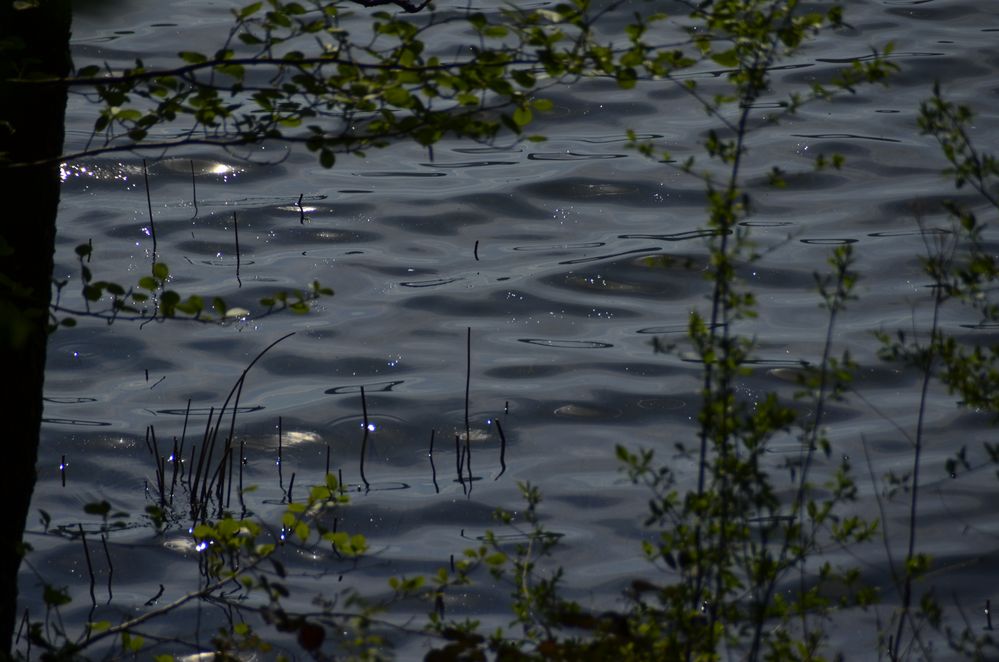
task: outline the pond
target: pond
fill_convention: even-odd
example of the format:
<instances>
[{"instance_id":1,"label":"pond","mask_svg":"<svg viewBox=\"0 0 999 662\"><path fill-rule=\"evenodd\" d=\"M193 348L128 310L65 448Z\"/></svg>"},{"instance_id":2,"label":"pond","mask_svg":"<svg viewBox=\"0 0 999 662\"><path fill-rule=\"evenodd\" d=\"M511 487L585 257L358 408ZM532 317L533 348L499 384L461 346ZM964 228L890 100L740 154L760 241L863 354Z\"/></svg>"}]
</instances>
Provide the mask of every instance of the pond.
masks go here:
<instances>
[{"instance_id":1,"label":"pond","mask_svg":"<svg viewBox=\"0 0 999 662\"><path fill-rule=\"evenodd\" d=\"M205 150L145 155L158 248L178 291L222 295L230 304L259 311L258 298L317 280L336 291L305 316L282 314L219 325L86 321L50 338L40 470L32 512L46 511L50 524L29 517L30 568L22 569L22 602L35 619L43 615L39 579L68 588L74 601L61 614L71 631L97 619L116 622L177 599L199 585L198 555L182 515L160 534L142 513L158 500L156 455L169 458L175 439L198 445L211 407L219 408L243 371L268 345L294 331L252 366L241 391L235 437L244 448L245 510L263 522L277 524L288 498L299 499L330 470L342 476L352 500L339 516L339 528L367 536L372 551L355 564L312 552L286 555L296 605L348 587L370 597L389 596L388 577L433 573L491 530L513 537L490 517L495 508L521 509L518 481L540 487L545 525L561 535L556 561L566 569L566 595L597 611L623 604L622 590L634 577L660 577L641 553L648 492L629 483L614 455L615 445L653 448L685 482L697 480L694 459L674 455L674 443L695 440L701 372L684 342L688 313L706 305L705 199L700 181L627 149L626 130L656 139L679 159L698 154L714 122L677 86L647 81L627 91L594 79L550 92L556 107L531 125L548 142L480 144L446 140L432 152L401 144L323 169L312 154L275 145L230 154ZM774 98L761 101L745 173L755 210L746 223L763 257L739 272L758 297L760 316L743 327L756 341L750 375L740 386L748 399L772 391L792 397L794 368L820 358L826 321L812 279L836 245L851 243L858 259L859 297L842 316L836 350L849 348L859 367L853 390L827 414L833 457L818 463L816 480L827 479L843 457L851 458L860 490L857 513L875 513L886 473L909 471L920 376L878 360L874 330L926 328L930 294L918 261L927 237L950 227L940 202L952 197L977 206L974 196L951 189L937 145L915 128L918 106L939 79L951 100L973 104L978 114L973 137L984 149L999 150L999 6L968 0L881 0L844 2L849 29L824 35L774 74ZM999 521L993 516L998 484L980 445L994 437L988 416L959 409L943 388L934 385L927 413L919 542L934 559L934 582L979 625L986 599L999 598ZM152 245L141 156L89 159L65 165L55 274L73 290L80 274L73 247L93 241L95 277L129 283L148 273ZM169 64L179 49L211 51L230 27L232 2L81 5L73 19L76 62ZM888 87L865 87L855 95L807 106L794 116L769 124L779 93L829 77L841 66L893 41L899 72ZM882 499L888 542L828 551L828 560L859 565L865 580L883 590L882 620L898 602L885 547L904 557L908 501ZM209 643L212 633L239 614L194 602L147 631ZM506 625L508 586L484 578L464 593L448 595L448 612ZM878 643L871 612L844 610L837 615L832 644L850 659L872 656ZM84 147L95 117L85 98L70 100L66 150ZM943 321L946 330L989 344L997 337L968 311L954 310ZM104 500L130 516L100 544L100 517L83 513L83 505ZM952 481L943 466L964 445L975 470ZM400 659L420 658L428 644L418 637L395 638ZM839 171L813 172L815 154L836 152L847 158ZM431 605L406 602L391 614L398 623L425 615ZM456 471L468 415L471 481ZM776 472L799 446L791 439L767 453ZM785 190L768 188L765 175L775 163L791 173ZM695 73L707 90L724 71ZM96 588L77 532L83 526ZM653 343L678 345L672 353L655 353Z\"/></svg>"}]
</instances>

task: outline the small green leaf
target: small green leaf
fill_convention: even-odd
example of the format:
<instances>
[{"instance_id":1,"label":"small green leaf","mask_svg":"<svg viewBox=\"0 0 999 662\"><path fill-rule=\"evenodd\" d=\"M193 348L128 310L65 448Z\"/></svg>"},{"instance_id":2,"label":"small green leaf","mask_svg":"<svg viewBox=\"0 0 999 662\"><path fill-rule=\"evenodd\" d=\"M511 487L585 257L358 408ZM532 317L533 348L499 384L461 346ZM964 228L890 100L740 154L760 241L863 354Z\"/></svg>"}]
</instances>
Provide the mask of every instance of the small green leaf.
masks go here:
<instances>
[{"instance_id":1,"label":"small green leaf","mask_svg":"<svg viewBox=\"0 0 999 662\"><path fill-rule=\"evenodd\" d=\"M738 63L738 58L734 49L718 53L712 53L711 60L725 67L735 67Z\"/></svg>"},{"instance_id":2,"label":"small green leaf","mask_svg":"<svg viewBox=\"0 0 999 662\"><path fill-rule=\"evenodd\" d=\"M103 621L99 621L88 623L89 627L92 634L96 634L104 631L110 628L112 622L105 620L101 620Z\"/></svg>"},{"instance_id":3,"label":"small green leaf","mask_svg":"<svg viewBox=\"0 0 999 662\"><path fill-rule=\"evenodd\" d=\"M164 307L175 308L180 301L180 295L174 291L170 290L163 293L161 297L161 303Z\"/></svg>"},{"instance_id":4,"label":"small green leaf","mask_svg":"<svg viewBox=\"0 0 999 662\"><path fill-rule=\"evenodd\" d=\"M182 51L177 54L184 61L193 64L199 64L207 61L207 57L203 54L196 52L186 51Z\"/></svg>"},{"instance_id":5,"label":"small green leaf","mask_svg":"<svg viewBox=\"0 0 999 662\"><path fill-rule=\"evenodd\" d=\"M46 605L50 607L57 607L68 604L72 601L66 589L58 589L50 585L46 584L43 590L43 599Z\"/></svg>"},{"instance_id":6,"label":"small green leaf","mask_svg":"<svg viewBox=\"0 0 999 662\"><path fill-rule=\"evenodd\" d=\"M238 12L237 17L242 20L247 18L255 13L260 10L262 6L262 2L255 2L245 7Z\"/></svg>"},{"instance_id":7,"label":"small green leaf","mask_svg":"<svg viewBox=\"0 0 999 662\"><path fill-rule=\"evenodd\" d=\"M514 110L513 116L513 120L517 125L518 127L522 127L531 122L533 115L531 109L524 107L519 107Z\"/></svg>"},{"instance_id":8,"label":"small green leaf","mask_svg":"<svg viewBox=\"0 0 999 662\"><path fill-rule=\"evenodd\" d=\"M544 98L540 98L532 101L532 105L536 110L544 112L552 110L555 104L549 99Z\"/></svg>"}]
</instances>

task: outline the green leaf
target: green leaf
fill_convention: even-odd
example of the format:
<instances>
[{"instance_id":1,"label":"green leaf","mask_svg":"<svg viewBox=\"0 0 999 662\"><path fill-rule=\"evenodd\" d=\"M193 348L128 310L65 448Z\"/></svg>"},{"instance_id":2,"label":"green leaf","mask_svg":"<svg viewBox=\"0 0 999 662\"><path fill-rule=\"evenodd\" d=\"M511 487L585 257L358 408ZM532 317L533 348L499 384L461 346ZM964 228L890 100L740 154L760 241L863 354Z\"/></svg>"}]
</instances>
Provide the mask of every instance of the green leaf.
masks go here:
<instances>
[{"instance_id":1,"label":"green leaf","mask_svg":"<svg viewBox=\"0 0 999 662\"><path fill-rule=\"evenodd\" d=\"M544 98L540 98L532 101L532 105L536 110L544 112L552 110L554 106L553 102L549 99Z\"/></svg>"},{"instance_id":2,"label":"green leaf","mask_svg":"<svg viewBox=\"0 0 999 662\"><path fill-rule=\"evenodd\" d=\"M104 631L110 628L112 622L105 620L100 621L92 622L88 624L92 634L96 634Z\"/></svg>"},{"instance_id":3,"label":"green leaf","mask_svg":"<svg viewBox=\"0 0 999 662\"><path fill-rule=\"evenodd\" d=\"M142 647L144 643L144 638L139 635L131 635L127 632L122 632L121 635L123 649L132 653L137 653Z\"/></svg>"},{"instance_id":4,"label":"green leaf","mask_svg":"<svg viewBox=\"0 0 999 662\"><path fill-rule=\"evenodd\" d=\"M96 301L100 299L102 295L102 289L96 285L87 285L82 289L82 293L85 299L89 301Z\"/></svg>"},{"instance_id":5,"label":"green leaf","mask_svg":"<svg viewBox=\"0 0 999 662\"><path fill-rule=\"evenodd\" d=\"M170 290L163 293L161 297L161 303L164 307L175 308L180 301L180 296L177 292Z\"/></svg>"},{"instance_id":6,"label":"green leaf","mask_svg":"<svg viewBox=\"0 0 999 662\"><path fill-rule=\"evenodd\" d=\"M734 67L738 65L739 60L735 50L732 49L727 51L712 53L710 57L712 61L716 62L716 63L726 67Z\"/></svg>"},{"instance_id":7,"label":"green leaf","mask_svg":"<svg viewBox=\"0 0 999 662\"><path fill-rule=\"evenodd\" d=\"M240 20L245 19L257 12L262 6L262 2L254 2L240 10L237 15Z\"/></svg>"},{"instance_id":8,"label":"green leaf","mask_svg":"<svg viewBox=\"0 0 999 662\"><path fill-rule=\"evenodd\" d=\"M70 603L71 599L66 589L58 589L50 585L46 584L43 590L43 600L48 607L59 607Z\"/></svg>"},{"instance_id":9,"label":"green leaf","mask_svg":"<svg viewBox=\"0 0 999 662\"><path fill-rule=\"evenodd\" d=\"M326 149L322 149L320 153L320 163L324 168L329 169L333 167L335 163L335 154L330 150Z\"/></svg>"},{"instance_id":10,"label":"green leaf","mask_svg":"<svg viewBox=\"0 0 999 662\"><path fill-rule=\"evenodd\" d=\"M409 108L412 104L412 98L409 92L404 88L400 86L397 86L386 89L383 94L385 101L390 104L403 108Z\"/></svg>"},{"instance_id":11,"label":"green leaf","mask_svg":"<svg viewBox=\"0 0 999 662\"><path fill-rule=\"evenodd\" d=\"M531 109L524 107L519 107L514 110L513 116L513 120L517 125L518 127L522 127L531 122L533 115Z\"/></svg>"},{"instance_id":12,"label":"green leaf","mask_svg":"<svg viewBox=\"0 0 999 662\"><path fill-rule=\"evenodd\" d=\"M152 272L153 276L161 281L166 280L169 275L169 269L167 265L163 263L158 262L153 264L152 268Z\"/></svg>"},{"instance_id":13,"label":"green leaf","mask_svg":"<svg viewBox=\"0 0 999 662\"><path fill-rule=\"evenodd\" d=\"M178 56L184 61L193 64L199 64L207 61L207 57L203 54L196 52L186 51L178 52Z\"/></svg>"},{"instance_id":14,"label":"green leaf","mask_svg":"<svg viewBox=\"0 0 999 662\"><path fill-rule=\"evenodd\" d=\"M223 64L215 67L215 70L223 74L241 81L244 77L245 71L243 65L233 64Z\"/></svg>"}]
</instances>

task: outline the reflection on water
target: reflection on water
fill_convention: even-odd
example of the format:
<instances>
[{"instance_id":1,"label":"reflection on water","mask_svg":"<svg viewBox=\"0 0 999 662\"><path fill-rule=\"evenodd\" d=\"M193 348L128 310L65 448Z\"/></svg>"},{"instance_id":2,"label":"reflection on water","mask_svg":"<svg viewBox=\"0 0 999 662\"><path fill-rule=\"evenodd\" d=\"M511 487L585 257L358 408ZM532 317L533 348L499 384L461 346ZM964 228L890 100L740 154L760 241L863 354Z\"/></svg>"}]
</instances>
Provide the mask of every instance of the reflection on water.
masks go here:
<instances>
[{"instance_id":1,"label":"reflection on water","mask_svg":"<svg viewBox=\"0 0 999 662\"><path fill-rule=\"evenodd\" d=\"M615 601L628 580L649 571L638 544L648 494L623 480L614 457L614 444L652 447L671 463L682 489L696 473L693 461L673 455L676 442L690 443L700 395L700 365L685 338L690 310L706 306L705 241L719 238L703 228L706 200L701 182L627 149L627 130L682 159L698 153L713 122L678 87L644 82L629 92L587 81L556 94L557 113L537 116L537 131L550 137L544 146L441 144L432 161L421 147L401 146L322 169L309 154L271 146L249 157L198 151L149 160L151 195L161 257L171 265L171 287L253 311L273 290L302 288L315 279L337 291L308 316L278 315L240 326L83 323L53 335L50 345L39 481L33 506L52 515L51 529L70 535L81 521L90 538L100 530L81 504L105 499L130 515L130 528L108 533L111 555L133 566L115 573L113 610L141 611L162 585L162 602L185 594L193 548L185 509L207 424L256 353L290 330L301 331L254 366L218 432L218 459L235 412L231 443L237 477L256 488L241 503L234 488L228 507L274 523L289 500L300 500L330 467L352 494L338 526L367 535L378 552L374 561L356 566L343 582L375 594L388 576L432 572L494 525L495 507L518 508L517 481L536 483L546 496L541 510L565 541L567 584L585 591L586 607ZM760 121L748 144L746 172L753 213L743 223L763 257L740 272L757 294L761 315L738 326L758 341L741 392L748 398L774 390L791 399L806 368L820 360L826 318L815 295L813 275L835 245L854 245L862 297L842 314L838 338L860 367L850 393L831 410L829 435L835 457L850 456L861 480L862 508L875 506L871 481L909 459L915 375L878 362L871 331L911 327L927 288L916 255L949 231L940 203L957 195L937 173L943 164L935 146L915 129L915 109L944 71L958 100L981 103L999 73L995 36L969 21L986 11L981 3L884 0L847 6L851 33L822 38L798 60L774 70L776 91L814 82L893 39L904 72L891 87L807 106L784 124ZM995 577L963 563L972 547L983 558L995 557L994 476L980 468L954 481L942 469L959 442L978 454L990 421L974 412L958 413L942 391L927 410L926 481L939 491L920 505L928 523L918 536L961 601L999 594ZM71 279L62 296L78 293L79 266L72 247L93 240L95 276L129 284L148 272L151 253L141 229L148 223L141 159L129 157L65 163L56 274ZM231 19L226 9L203 3L125 5L75 24L78 65L93 59L169 61L177 50L177 23L194 49L210 50ZM79 587L79 541L51 543L32 520L33 564L54 584ZM844 608L836 616L847 658L866 659L876 642L866 639L868 614ZM177 469L171 530L160 539L142 513L162 497L158 481ZM314 559L289 561L289 581L305 598L337 588L338 578L316 580ZM484 586L465 612L475 618L508 620L501 589ZM82 99L69 106L68 149L81 149L94 122ZM997 326L957 315L946 323L970 336L992 339ZM974 138L994 150L997 114L986 102ZM801 444L789 437L767 449L775 467L801 453ZM231 217L239 215L243 289L236 287ZM844 154L841 171L814 173L814 153ZM888 587L891 574L877 554L863 567L874 584ZM789 171L786 190L764 184L775 162ZM904 530L904 512L889 503L886 521L893 532ZM33 612L44 609L27 574L23 594ZM775 96L754 105L761 118L779 109ZM178 622L193 629L203 613L180 611ZM73 628L89 619L85 609L64 614ZM708 86L728 72L720 70L695 74ZM464 346L467 327L474 329L470 369ZM150 426L159 440L156 453L143 441ZM822 483L834 468L822 464L813 479ZM930 20L911 12L915 6L935 12Z\"/></svg>"}]
</instances>

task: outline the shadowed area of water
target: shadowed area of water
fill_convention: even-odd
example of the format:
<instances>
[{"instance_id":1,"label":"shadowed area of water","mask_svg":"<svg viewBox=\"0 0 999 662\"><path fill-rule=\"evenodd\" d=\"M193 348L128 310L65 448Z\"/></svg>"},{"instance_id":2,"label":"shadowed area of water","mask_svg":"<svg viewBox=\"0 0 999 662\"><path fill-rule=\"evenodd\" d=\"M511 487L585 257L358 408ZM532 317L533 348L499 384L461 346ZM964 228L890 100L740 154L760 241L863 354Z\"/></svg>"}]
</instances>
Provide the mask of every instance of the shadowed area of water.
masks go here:
<instances>
[{"instance_id":1,"label":"shadowed area of water","mask_svg":"<svg viewBox=\"0 0 999 662\"><path fill-rule=\"evenodd\" d=\"M258 298L317 280L337 291L305 316L284 314L223 325L86 321L50 340L42 446L33 512L44 510L61 536L45 535L36 517L29 519L32 566L48 583L68 586L75 602L63 615L72 628L97 619L115 620L175 599L197 585L182 483L175 491L176 521L158 535L141 513L158 499L154 453L167 459L184 439L182 477L201 442L211 407L219 408L244 369L268 344L293 331L252 368L241 391L234 439L245 446L244 484L259 486L244 502L249 514L278 522L293 474L295 499L329 470L341 473L353 500L339 515L339 528L368 535L374 553L353 566L320 551L288 555L294 605L307 608L314 594L349 586L372 595L387 595L387 577L433 572L494 527L494 508L520 509L519 480L541 487L545 525L560 534L568 595L599 611L619 602L622 589L636 576L665 580L640 554L648 493L628 483L613 455L615 445L655 448L687 487L697 478L695 460L676 451L677 442L693 449L701 376L684 337L689 310L707 305L704 197L701 182L625 148L627 128L654 140L678 161L697 153L713 123L676 85L645 82L626 92L600 80L552 91L555 110L531 127L549 141L500 149L446 141L429 154L415 146L397 146L323 170L309 154L269 145L250 159L196 150L149 162L149 176L158 247L180 292L224 296L229 305L259 310ZM942 201L976 199L948 187L937 146L915 128L916 111L937 78L953 100L972 103L979 114L972 136L985 149L998 149L999 8L972 0L845 2L850 28L825 35L774 74L774 95L760 100L745 170L755 212L744 223L763 258L738 272L758 296L760 315L740 328L758 343L739 393L750 400L773 390L791 399L797 369L821 359L825 322L812 279L835 245L851 243L858 258L859 297L841 317L836 350L849 348L858 367L853 390L827 412L833 457L816 461L815 483L831 477L841 458L849 458L860 486L857 512L876 512L881 475L909 471L919 376L878 361L872 331L926 327L930 292L916 256L949 228ZM933 388L928 409L919 541L956 601L976 617L988 596L998 599L995 477L981 447L993 435L986 416L958 410L943 388ZM148 272L152 246L140 158L91 159L66 166L55 270L72 302L79 276L73 246L93 240L95 277L129 283ZM228 4L180 3L77 16L76 59L166 63L178 48L207 51L229 24ZM779 123L770 122L779 93L828 79L842 66L892 41L901 71L888 88L866 87L851 96L811 104ZM485 583L448 598L448 611L504 626L506 586ZM870 655L878 635L866 612L838 612L831 638L850 657ZM896 604L891 571L881 543L857 550L829 549L829 561L854 564ZM113 571L109 602L107 568L94 517L82 514L83 504L104 499L131 516L106 538ZM907 530L907 501L882 498L889 547L899 559ZM995 343L996 329L979 327L972 312L955 310L945 314L944 328L978 342ZM74 98L69 109L68 150L82 147L94 118L85 100ZM223 613L189 607L163 630L221 624ZM77 523L83 522L97 575L98 605L92 612ZM765 459L779 476L801 442L777 439ZM944 472L944 461L966 445L973 470L953 480ZM26 569L21 586L25 606L40 617L39 579ZM815 156L836 151L847 157L839 171L813 172ZM788 171L786 189L768 188L765 177L775 163ZM465 406L467 329L472 331L467 435ZM720 72L699 72L695 77L713 94ZM426 644L402 641L402 657L419 657ZM362 474L363 386L369 427ZM239 280L234 223L239 223Z\"/></svg>"}]
</instances>

